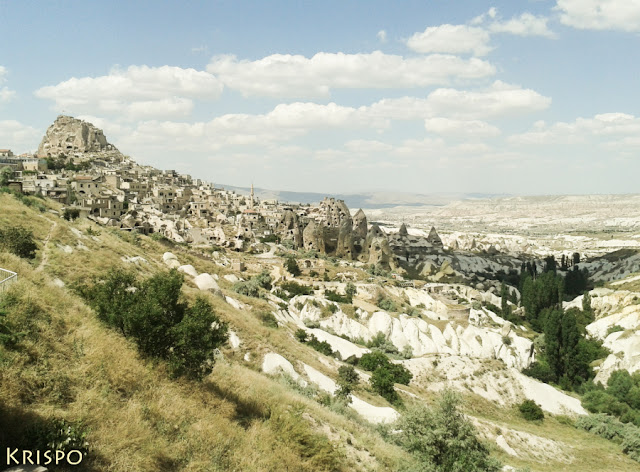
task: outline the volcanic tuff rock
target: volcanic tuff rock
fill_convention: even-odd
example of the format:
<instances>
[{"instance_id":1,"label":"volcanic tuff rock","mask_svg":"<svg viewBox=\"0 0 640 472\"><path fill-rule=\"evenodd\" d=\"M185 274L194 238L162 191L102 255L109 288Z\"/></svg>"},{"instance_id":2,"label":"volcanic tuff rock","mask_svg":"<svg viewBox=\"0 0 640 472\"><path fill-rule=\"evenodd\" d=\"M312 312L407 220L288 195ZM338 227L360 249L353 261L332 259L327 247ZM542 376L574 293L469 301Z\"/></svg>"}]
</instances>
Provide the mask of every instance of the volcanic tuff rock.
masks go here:
<instances>
[{"instance_id":1,"label":"volcanic tuff rock","mask_svg":"<svg viewBox=\"0 0 640 472\"><path fill-rule=\"evenodd\" d=\"M103 131L99 129L92 124L69 116L60 115L48 129L39 146L37 155L42 158L74 155L80 153L107 151L118 151L112 144L108 143Z\"/></svg>"}]
</instances>

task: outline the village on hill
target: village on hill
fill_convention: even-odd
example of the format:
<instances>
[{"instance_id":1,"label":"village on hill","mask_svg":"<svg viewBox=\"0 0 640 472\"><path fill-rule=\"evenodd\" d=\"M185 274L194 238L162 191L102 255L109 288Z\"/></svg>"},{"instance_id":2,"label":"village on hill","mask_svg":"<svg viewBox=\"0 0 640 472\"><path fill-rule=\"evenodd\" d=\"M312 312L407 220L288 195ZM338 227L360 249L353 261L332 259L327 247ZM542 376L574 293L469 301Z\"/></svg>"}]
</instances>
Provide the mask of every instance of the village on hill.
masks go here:
<instances>
[{"instance_id":1,"label":"village on hill","mask_svg":"<svg viewBox=\"0 0 640 472\"><path fill-rule=\"evenodd\" d=\"M245 196L174 170L162 170L138 164L107 141L103 131L84 121L61 115L48 129L35 155L25 154L16 157L9 149L0 150L0 168L8 169L7 187L20 193L46 197L64 204L66 217L87 217L102 225L145 234L159 234L175 242L224 247L247 252L258 242L279 242L296 249L316 250L324 254L380 266L384 269L402 272L397 260L409 262L409 251L428 254L441 252L442 242L434 227L427 237L409 236L405 226L397 233L387 234L377 225L368 226L366 216L361 209L352 216L344 201L326 198L317 205L301 204L258 199L251 186L251 195Z\"/></svg>"},{"instance_id":2,"label":"village on hill","mask_svg":"<svg viewBox=\"0 0 640 472\"><path fill-rule=\"evenodd\" d=\"M0 215L0 254L0 290L13 296L27 284L35 284L51 304L72 295L118 328L125 338L136 339L141 353L153 335L131 335L139 311L167 302L157 291L175 282L176 307L181 293L214 307L223 324L207 323L207 329L195 329L201 336L221 325L229 330L193 364L191 374L201 379L217 365L258 385L251 402L261 404L265 389L282 388L313 401L313 408L333 408L349 426L332 423L331 428L349 428L366 424L394 428L404 420L406 401L426 404L435 392L462 391L480 410L471 409L472 429L496 448L491 454L518 465L569 464L578 471L589 459L574 451L610 447L602 438L575 436L575 427L588 430L596 420L587 413L613 413L626 423L640 424L633 394L614 403L614 390L603 387L639 369L640 315L637 288L640 254L630 251L582 260L580 253L545 256L476 241L474 235L439 235L434 226L427 230L370 222L362 209L352 212L342 200L327 197L316 204L299 204L258 198L253 191L245 196L188 175L139 164L108 142L103 132L91 124L68 116L59 116L47 131L36 153L16 156L8 149L0 149L0 184L5 212ZM27 240L37 238L26 255L2 243L3 231L12 231ZM380 467L385 448L367 447L371 464L353 470L399 470L394 466ZM167 349L151 357L172 361L178 331L165 332ZM629 448L618 471L637 461L636 448ZM130 297L141 304L120 311L120 302ZM351 454L362 446L335 440ZM625 441L635 438L638 430L626 425ZM192 337L183 345L196 352L201 347ZM111 442L97 440L97 433L89 438L106 449ZM608 451L599 464L622 454ZM542 423L544 415L557 431L551 431ZM61 308L55 316L63 320L67 314ZM129 316L133 318L119 324L111 321ZM35 269L21 259L35 259ZM83 313L78 324L93 319ZM244 384L231 375L233 387ZM106 429L95 419L94 430ZM382 428L365 433L377 437ZM574 324L559 323L563 315ZM8 309L15 316L19 303ZM23 233L18 225L30 221ZM121 282L125 290L111 286Z\"/></svg>"}]
</instances>

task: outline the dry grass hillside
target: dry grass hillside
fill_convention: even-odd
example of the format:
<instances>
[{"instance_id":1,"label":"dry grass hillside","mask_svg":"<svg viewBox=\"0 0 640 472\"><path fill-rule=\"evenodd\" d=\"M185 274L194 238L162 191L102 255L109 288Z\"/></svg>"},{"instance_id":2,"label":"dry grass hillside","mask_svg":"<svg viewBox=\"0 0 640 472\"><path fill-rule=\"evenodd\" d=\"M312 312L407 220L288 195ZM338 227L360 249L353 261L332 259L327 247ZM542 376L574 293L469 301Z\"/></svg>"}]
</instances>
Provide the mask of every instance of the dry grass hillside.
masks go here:
<instances>
[{"instance_id":1,"label":"dry grass hillside","mask_svg":"<svg viewBox=\"0 0 640 472\"><path fill-rule=\"evenodd\" d=\"M377 429L351 411L323 406L281 378L268 376L259 371L264 353L277 352L290 360L303 362L328 375L335 374L335 362L293 339L291 327L267 327L259 315L272 309L265 300L241 296L231 291L232 283L222 277L232 271L215 263L211 254L102 227L81 219L69 223L48 210L56 210L55 204L42 202L43 208L23 204L12 196L0 193L0 227L21 225L33 231L39 249L31 261L0 251L0 267L19 273L19 280L0 296L0 309L19 338L15 345L0 345L0 445L26 446L56 421L65 420L87 444L90 453L81 470L110 471L387 471L407 470L414 459L397 446L385 442ZM248 308L239 310L212 293L201 292L187 277L181 292L187 301L204 294L220 318L228 323L243 342L240 350L225 345L212 373L201 382L172 378L164 362L141 357L134 343L102 323L74 289L118 266L136 271L140 278L168 270L161 257L168 249L179 257L182 264L192 264L198 272L218 275L222 292L246 304ZM522 445L529 453L513 458L493 444L492 455L516 467L530 467L532 471L638 470L638 464L622 454L619 445L575 429L567 418L549 418L541 425L522 420L516 409L502 409L469 393L466 411L488 441L511 430L550 441ZM434 394L415 386L406 387L405 401L431 401ZM388 406L386 401L361 388L358 394L374 405Z\"/></svg>"},{"instance_id":2,"label":"dry grass hillside","mask_svg":"<svg viewBox=\"0 0 640 472\"><path fill-rule=\"evenodd\" d=\"M371 428L353 422L296 393L276 380L260 374L251 364L241 365L231 354L217 363L214 372L201 383L170 379L162 362L142 359L132 343L98 321L94 313L69 287L116 265L124 265L121 256L142 256L150 262L136 267L143 276L165 269L159 262L166 247L146 237L130 242L101 227L95 237L87 236L88 221L69 223L53 215L28 208L9 195L0 195L0 225L20 225L32 229L40 246L37 258L31 262L0 252L0 266L19 273L19 281L0 297L0 304L13 328L24 335L13 349L0 347L0 409L0 444L20 444L37 427L58 418L80 426L86 434L91 460L83 463L83 470L142 471L205 471L396 470L407 456L396 447L385 444ZM230 322L244 340L244 333L254 332L251 343L258 352L270 345L283 347L289 344L284 333L266 327L252 314L239 312L216 297L209 296L220 317ZM184 260L191 260L200 270L215 273L212 263L184 253ZM183 291L188 299L197 291L185 284ZM65 282L65 288L52 283L55 278ZM65 252L64 246L73 247L73 252ZM78 249L80 243L88 249Z\"/></svg>"}]
</instances>

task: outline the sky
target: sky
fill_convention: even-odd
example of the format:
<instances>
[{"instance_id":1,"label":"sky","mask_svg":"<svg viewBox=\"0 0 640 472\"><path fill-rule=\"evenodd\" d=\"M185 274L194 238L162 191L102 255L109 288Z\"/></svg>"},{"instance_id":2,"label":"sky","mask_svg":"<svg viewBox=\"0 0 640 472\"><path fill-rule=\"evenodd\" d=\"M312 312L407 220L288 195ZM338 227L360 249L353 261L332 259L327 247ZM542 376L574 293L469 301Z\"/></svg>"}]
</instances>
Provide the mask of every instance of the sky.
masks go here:
<instances>
[{"instance_id":1,"label":"sky","mask_svg":"<svg viewBox=\"0 0 640 472\"><path fill-rule=\"evenodd\" d=\"M383 191L423 193L459 192L521 195L639 193L640 165L640 0L516 0L296 1L48 1L0 0L0 146L18 153L35 151L48 126L62 113L83 119L103 129L110 143L140 163L190 174L217 184L305 192L348 193Z\"/></svg>"}]
</instances>

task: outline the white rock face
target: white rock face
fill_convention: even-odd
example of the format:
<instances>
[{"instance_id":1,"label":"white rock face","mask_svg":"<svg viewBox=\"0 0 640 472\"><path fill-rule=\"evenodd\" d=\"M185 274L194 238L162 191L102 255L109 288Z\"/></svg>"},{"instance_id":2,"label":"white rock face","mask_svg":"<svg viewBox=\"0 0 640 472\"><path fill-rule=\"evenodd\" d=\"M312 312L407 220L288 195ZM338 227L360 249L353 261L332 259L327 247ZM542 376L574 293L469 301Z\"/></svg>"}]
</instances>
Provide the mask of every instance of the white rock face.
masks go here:
<instances>
[{"instance_id":1,"label":"white rock face","mask_svg":"<svg viewBox=\"0 0 640 472\"><path fill-rule=\"evenodd\" d=\"M163 255L163 260L165 263L170 260L177 260L177 258L173 253L169 252L165 252Z\"/></svg>"},{"instance_id":2,"label":"white rock face","mask_svg":"<svg viewBox=\"0 0 640 472\"><path fill-rule=\"evenodd\" d=\"M605 347L609 348L613 352L597 368L597 373L594 381L605 384L613 371L623 369L627 370L631 373L640 370L640 303L640 293L621 290L615 291L600 288L591 291L591 306L600 318L586 327L588 333L592 336L602 340ZM607 334L608 330L614 326L619 326L625 331L618 331Z\"/></svg>"},{"instance_id":3,"label":"white rock face","mask_svg":"<svg viewBox=\"0 0 640 472\"><path fill-rule=\"evenodd\" d=\"M229 296L225 296L225 299L228 304L239 310L245 309L246 305L239 301Z\"/></svg>"},{"instance_id":4,"label":"white rock face","mask_svg":"<svg viewBox=\"0 0 640 472\"><path fill-rule=\"evenodd\" d=\"M413 373L412 385L434 391L438 391L450 386L462 391L468 390L488 400L501 405L509 406L517 404L526 399L531 399L538 403L544 411L554 414L587 415L579 399L567 395L553 387L521 374L517 369L499 366L493 361L486 360L458 355L443 355L419 358L402 361L403 365Z\"/></svg>"},{"instance_id":5,"label":"white rock face","mask_svg":"<svg viewBox=\"0 0 640 472\"><path fill-rule=\"evenodd\" d=\"M233 330L229 330L229 342L231 346L233 349L237 349L241 345L241 341L237 334Z\"/></svg>"},{"instance_id":6,"label":"white rock face","mask_svg":"<svg viewBox=\"0 0 640 472\"><path fill-rule=\"evenodd\" d=\"M504 343L502 330L497 328L487 328L468 325L465 329L460 325L454 328L454 322L447 323L444 331L422 319L401 314L396 319L383 311L374 312L365 324L350 318L339 310L330 317L319 322L322 328L332 330L339 335L345 335L352 339L361 338L367 342L380 331L401 351L408 345L416 358L426 354L455 354L488 359L501 359L508 367L525 368L533 361L532 352L532 342L511 331L507 336L511 341L510 346ZM300 315L307 314L305 306Z\"/></svg>"},{"instance_id":7,"label":"white rock face","mask_svg":"<svg viewBox=\"0 0 640 472\"><path fill-rule=\"evenodd\" d=\"M144 258L140 256L124 256L120 258L123 262L137 264L135 265L145 264L149 262Z\"/></svg>"},{"instance_id":8,"label":"white rock face","mask_svg":"<svg viewBox=\"0 0 640 472\"><path fill-rule=\"evenodd\" d=\"M177 268L177 270L186 274L192 277L197 277L198 273L196 269L191 265L182 265Z\"/></svg>"},{"instance_id":9,"label":"white rock face","mask_svg":"<svg viewBox=\"0 0 640 472\"><path fill-rule=\"evenodd\" d=\"M365 353L370 352L369 349L359 347L353 343L338 336L335 336L321 329L309 329L308 332L312 334L320 341L326 341L331 346L332 350L339 352L343 360L351 356L361 357Z\"/></svg>"},{"instance_id":10,"label":"white rock face","mask_svg":"<svg viewBox=\"0 0 640 472\"><path fill-rule=\"evenodd\" d=\"M508 454L512 456L518 456L517 452L507 443L503 435L499 435L496 439L496 444Z\"/></svg>"},{"instance_id":11,"label":"white rock face","mask_svg":"<svg viewBox=\"0 0 640 472\"><path fill-rule=\"evenodd\" d=\"M372 423L391 423L397 420L399 416L396 410L390 407L376 407L352 395L352 401L349 406L362 416Z\"/></svg>"},{"instance_id":12,"label":"white rock face","mask_svg":"<svg viewBox=\"0 0 640 472\"><path fill-rule=\"evenodd\" d=\"M323 374L314 368L308 365L303 363L303 367L306 375L312 383L316 384L320 389L329 393L333 395L336 391L337 387L336 383L329 377Z\"/></svg>"},{"instance_id":13,"label":"white rock face","mask_svg":"<svg viewBox=\"0 0 640 472\"><path fill-rule=\"evenodd\" d=\"M61 288L65 286L65 283L61 280L57 278L54 278L52 282L53 285Z\"/></svg>"},{"instance_id":14,"label":"white rock face","mask_svg":"<svg viewBox=\"0 0 640 472\"><path fill-rule=\"evenodd\" d=\"M378 407L370 404L352 395L352 401L349 406L355 410L359 414L372 423L389 423L394 421L398 418L398 414L396 410L390 407ZM305 373L311 382L317 385L320 389L333 395L337 388L336 383L329 377L323 374L307 364L303 364Z\"/></svg>"},{"instance_id":15,"label":"white rock face","mask_svg":"<svg viewBox=\"0 0 640 472\"><path fill-rule=\"evenodd\" d=\"M217 283L209 273L203 273L194 278L194 282L199 289L205 291L207 290L212 291L219 291L220 289Z\"/></svg>"},{"instance_id":16,"label":"white rock face","mask_svg":"<svg viewBox=\"0 0 640 472\"><path fill-rule=\"evenodd\" d=\"M62 250L64 252L68 254L69 254L73 253L73 249L72 247L68 245L64 245L58 244L58 248Z\"/></svg>"},{"instance_id":17,"label":"white rock face","mask_svg":"<svg viewBox=\"0 0 640 472\"><path fill-rule=\"evenodd\" d=\"M232 283L235 283L240 281L241 279L235 275L233 274L228 274L223 276L224 279Z\"/></svg>"},{"instance_id":18,"label":"white rock face","mask_svg":"<svg viewBox=\"0 0 640 472\"><path fill-rule=\"evenodd\" d=\"M289 374L293 378L297 380L301 377L299 375L295 370L292 364L286 359L282 356L276 353L269 353L264 356L262 367L262 371L268 374L276 374L283 372Z\"/></svg>"}]
</instances>

